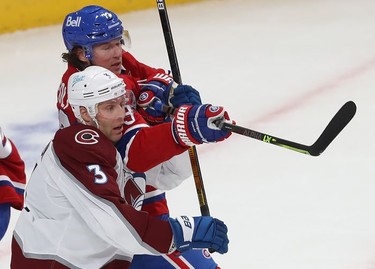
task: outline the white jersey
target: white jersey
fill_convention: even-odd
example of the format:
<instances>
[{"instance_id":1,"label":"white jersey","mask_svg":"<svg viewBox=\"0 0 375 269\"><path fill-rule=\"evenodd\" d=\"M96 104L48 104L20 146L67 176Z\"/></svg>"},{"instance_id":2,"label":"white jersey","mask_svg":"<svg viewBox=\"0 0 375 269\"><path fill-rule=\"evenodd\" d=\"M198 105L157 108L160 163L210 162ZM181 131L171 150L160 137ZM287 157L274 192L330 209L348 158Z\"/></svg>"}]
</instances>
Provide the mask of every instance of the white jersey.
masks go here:
<instances>
[{"instance_id":1,"label":"white jersey","mask_svg":"<svg viewBox=\"0 0 375 269\"><path fill-rule=\"evenodd\" d=\"M154 219L144 212L139 212L126 203L124 197L124 188L126 176L123 169L122 158L110 141L99 131L87 126L79 124L58 131L53 141L49 144L33 172L26 190L25 208L22 212L15 227L14 237L23 252L24 257L12 257L12 262L21 258L45 259L57 261L69 268L99 268L113 260L131 261L134 254L153 254L168 253L171 249L173 237L169 222Z\"/></svg>"}]
</instances>

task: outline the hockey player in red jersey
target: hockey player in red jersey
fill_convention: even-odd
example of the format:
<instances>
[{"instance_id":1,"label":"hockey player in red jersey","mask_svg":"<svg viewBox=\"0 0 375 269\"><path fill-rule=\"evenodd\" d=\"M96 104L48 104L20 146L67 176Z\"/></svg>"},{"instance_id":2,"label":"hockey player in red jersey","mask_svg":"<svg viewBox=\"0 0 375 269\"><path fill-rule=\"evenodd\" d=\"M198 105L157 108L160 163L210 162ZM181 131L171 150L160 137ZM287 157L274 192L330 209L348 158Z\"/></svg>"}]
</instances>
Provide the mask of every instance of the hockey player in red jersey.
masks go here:
<instances>
[{"instance_id":1,"label":"hockey player in red jersey","mask_svg":"<svg viewBox=\"0 0 375 269\"><path fill-rule=\"evenodd\" d=\"M24 202L24 191L26 182L25 167L24 161L21 158L16 147L12 141L6 137L0 126L0 240L2 239L8 227L11 214L11 207L18 210L22 210Z\"/></svg>"},{"instance_id":2,"label":"hockey player in red jersey","mask_svg":"<svg viewBox=\"0 0 375 269\"><path fill-rule=\"evenodd\" d=\"M68 80L69 100L78 123L57 131L52 141L48 144L31 175L26 191L25 206L16 224L12 246L11 269L33 268L44 269L82 268L124 269L128 268L134 254L150 254L171 253L176 250L182 253L193 248L201 249L210 248L219 253L226 253L228 249L227 226L221 221L211 217L184 217L170 218L166 221L153 217L145 211L138 211L125 202L124 187L131 177L126 166L131 167L137 172L142 172L188 149L190 145L224 140L231 134L213 127L211 122L219 120L230 120L224 108L207 105L182 106L177 111L173 120L156 126L143 128L135 127L137 131L128 136L128 130L134 128L134 118L128 103L124 81L108 70L97 66L92 66L74 74ZM126 145L127 151L125 164L114 144L121 142Z\"/></svg>"},{"instance_id":3,"label":"hockey player in red jersey","mask_svg":"<svg viewBox=\"0 0 375 269\"><path fill-rule=\"evenodd\" d=\"M58 105L60 126L65 127L77 121L68 103L67 82L70 76L80 70L84 70L87 66L94 65L105 67L120 77L124 79L127 88L133 92L139 105L138 110L149 125L159 124L169 119L162 112L156 111L148 105L156 99L176 108L184 104L196 105L201 104L199 93L189 85L173 85L174 92L170 91L173 80L163 69L153 68L138 61L128 52L122 49L122 44L130 42L129 36L123 34L123 28L122 23L114 13L104 8L97 6L87 6L66 16L62 29L64 42L69 53L63 53L63 59L68 63L68 67L62 78L58 93ZM173 188L192 175L192 171L188 154L185 152L154 167L146 172L146 182L142 181L142 177L135 177L138 187L134 186L134 190L146 188L146 193L138 195L138 199L133 199L134 206L162 219L167 219L169 215L165 191ZM176 263L181 266L208 269L213 269L218 266L213 260L208 251L191 250L183 253L184 258L163 255L158 257L154 255L150 256L135 257L132 267L133 269L155 267L167 269L174 268ZM118 142L117 147L123 158L125 154L125 146ZM138 124L147 124L139 119ZM160 187L155 189L155 182ZM142 160L143 155L136 156ZM136 112L135 117L141 117ZM167 92L172 94L167 96Z\"/></svg>"}]
</instances>

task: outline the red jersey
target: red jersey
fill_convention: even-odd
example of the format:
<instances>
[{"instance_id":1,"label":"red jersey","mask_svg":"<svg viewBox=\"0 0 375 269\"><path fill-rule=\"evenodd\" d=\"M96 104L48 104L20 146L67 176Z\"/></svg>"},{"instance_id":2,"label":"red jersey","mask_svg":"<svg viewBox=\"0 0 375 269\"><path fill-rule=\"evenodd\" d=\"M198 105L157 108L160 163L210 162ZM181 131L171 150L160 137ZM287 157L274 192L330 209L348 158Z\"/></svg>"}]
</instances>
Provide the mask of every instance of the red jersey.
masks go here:
<instances>
[{"instance_id":1,"label":"red jersey","mask_svg":"<svg viewBox=\"0 0 375 269\"><path fill-rule=\"evenodd\" d=\"M139 82L145 80L153 74L162 72L165 73L164 69L156 69L139 62L128 52L124 51L122 55L122 63L124 68L124 72L118 76L123 78L126 85L126 89L132 91L137 99L140 89ZM78 69L68 64L68 68L63 75L57 96L57 105L60 125L61 129L68 126L77 121L72 110L68 103L67 88L69 77L74 73L78 72ZM155 216L165 216L169 214L169 211L164 191L157 190L154 186L148 185L147 184L145 197L142 208L144 210ZM160 145L149 145L149 151L144 155L140 154L139 151L130 158L134 164L139 163L144 163L144 158L147 158L157 148L162 151L165 149ZM127 130L132 134L140 128L146 127L146 122L140 115L138 112L134 112L135 121L131 127L124 129ZM125 147L121 146L122 141L117 146L123 158L125 157ZM133 171L137 171L142 170L143 173L145 170L125 164L127 168ZM190 171L186 172L184 171L183 179L186 179L189 175ZM140 147L144 147L144 145L139 145ZM148 180L147 178L146 185Z\"/></svg>"},{"instance_id":2,"label":"red jersey","mask_svg":"<svg viewBox=\"0 0 375 269\"><path fill-rule=\"evenodd\" d=\"M0 159L0 203L9 203L14 209L20 210L23 208L24 200L24 193L26 181L25 168L24 162L21 158L17 149L11 140L4 138L4 141L0 141L2 143L3 143L0 147L7 148L8 151L7 156L3 156Z\"/></svg>"}]
</instances>

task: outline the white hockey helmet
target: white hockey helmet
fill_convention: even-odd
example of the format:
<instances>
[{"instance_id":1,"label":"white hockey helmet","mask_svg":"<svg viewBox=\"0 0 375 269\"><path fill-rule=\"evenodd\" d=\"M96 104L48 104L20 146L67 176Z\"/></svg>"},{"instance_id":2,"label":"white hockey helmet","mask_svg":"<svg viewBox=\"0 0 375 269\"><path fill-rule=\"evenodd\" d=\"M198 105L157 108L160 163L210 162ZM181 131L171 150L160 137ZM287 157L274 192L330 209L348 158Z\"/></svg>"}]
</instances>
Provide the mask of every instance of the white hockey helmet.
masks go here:
<instances>
[{"instance_id":1,"label":"white hockey helmet","mask_svg":"<svg viewBox=\"0 0 375 269\"><path fill-rule=\"evenodd\" d=\"M123 80L110 71L100 66L89 66L84 70L71 75L68 82L68 100L71 106L75 116L78 120L83 121L80 112L80 107L82 106L86 108L90 116L94 119L97 113L97 104L116 98L120 97L126 93L125 84Z\"/></svg>"}]
</instances>

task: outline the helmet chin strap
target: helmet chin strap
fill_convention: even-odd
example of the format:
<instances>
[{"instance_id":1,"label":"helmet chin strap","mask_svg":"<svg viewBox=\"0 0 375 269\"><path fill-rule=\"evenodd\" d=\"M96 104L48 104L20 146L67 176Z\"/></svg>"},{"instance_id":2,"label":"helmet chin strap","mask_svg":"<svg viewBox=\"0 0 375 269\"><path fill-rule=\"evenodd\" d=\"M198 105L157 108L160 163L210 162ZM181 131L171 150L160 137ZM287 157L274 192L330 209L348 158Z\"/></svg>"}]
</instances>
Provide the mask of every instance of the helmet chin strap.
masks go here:
<instances>
[{"instance_id":1,"label":"helmet chin strap","mask_svg":"<svg viewBox=\"0 0 375 269\"><path fill-rule=\"evenodd\" d=\"M96 116L98 112L98 104L95 104L95 114L88 113L90 118L94 123L96 128L99 129L99 123L97 119L96 120ZM85 125L89 125L87 121L82 118L82 114L81 117L81 122ZM87 106L86 109L87 111L91 111L90 110Z\"/></svg>"},{"instance_id":2,"label":"helmet chin strap","mask_svg":"<svg viewBox=\"0 0 375 269\"><path fill-rule=\"evenodd\" d=\"M95 116L93 119L92 117L92 119L96 126L96 128L100 130L99 122L97 120Z\"/></svg>"},{"instance_id":3,"label":"helmet chin strap","mask_svg":"<svg viewBox=\"0 0 375 269\"><path fill-rule=\"evenodd\" d=\"M91 117L97 128L97 129L101 129L99 127L99 123L97 119L96 118L97 115L99 110L98 105L98 103L96 103L95 106L95 116ZM91 64L91 59L90 62Z\"/></svg>"}]
</instances>

